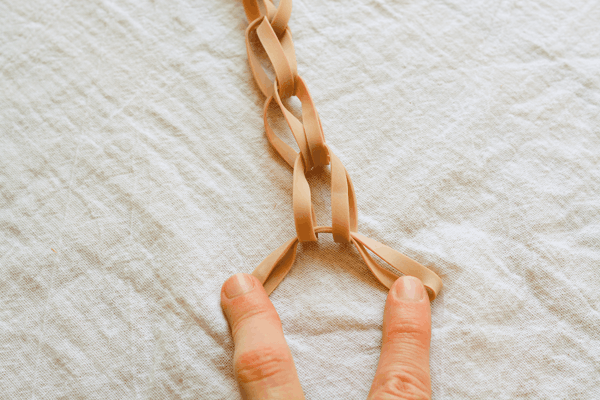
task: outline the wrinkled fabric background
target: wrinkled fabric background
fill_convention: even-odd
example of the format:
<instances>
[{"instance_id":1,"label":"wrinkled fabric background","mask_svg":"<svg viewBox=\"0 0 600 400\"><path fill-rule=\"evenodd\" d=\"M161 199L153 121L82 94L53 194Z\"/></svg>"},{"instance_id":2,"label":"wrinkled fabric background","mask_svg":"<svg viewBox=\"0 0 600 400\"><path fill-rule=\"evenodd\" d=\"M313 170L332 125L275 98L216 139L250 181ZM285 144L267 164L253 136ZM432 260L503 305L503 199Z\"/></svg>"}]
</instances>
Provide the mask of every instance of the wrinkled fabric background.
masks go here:
<instances>
[{"instance_id":1,"label":"wrinkled fabric background","mask_svg":"<svg viewBox=\"0 0 600 400\"><path fill-rule=\"evenodd\" d=\"M220 285L235 272L251 272L270 252L295 235L292 213L292 171L267 144L262 121L263 97L251 78L243 35L247 23L241 1L2 1L0 11L0 399L240 399L231 364L233 345L219 302ZM305 78L321 117L326 140L348 169L357 190L360 232L406 254L439 273L445 285L432 310L431 371L434 399L600 399L600 4L596 1L380 1L294 1L291 22L300 74ZM372 276L352 246L337 245L324 233L317 244L300 245L296 265L270 298L279 312L308 399L365 399L379 358L385 289ZM309 176L318 222L329 226L329 176L327 172ZM292 141L282 118L273 106L270 116L278 134Z\"/></svg>"}]
</instances>

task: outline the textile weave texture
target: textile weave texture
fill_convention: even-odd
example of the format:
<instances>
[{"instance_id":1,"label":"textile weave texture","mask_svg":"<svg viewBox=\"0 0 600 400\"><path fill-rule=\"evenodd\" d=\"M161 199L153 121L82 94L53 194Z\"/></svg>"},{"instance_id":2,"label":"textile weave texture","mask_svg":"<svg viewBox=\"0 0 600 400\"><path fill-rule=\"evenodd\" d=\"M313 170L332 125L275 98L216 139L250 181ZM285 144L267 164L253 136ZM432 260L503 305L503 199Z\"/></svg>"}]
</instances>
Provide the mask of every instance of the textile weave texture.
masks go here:
<instances>
[{"instance_id":1,"label":"textile weave texture","mask_svg":"<svg viewBox=\"0 0 600 400\"><path fill-rule=\"evenodd\" d=\"M241 399L232 370L233 343L219 303L220 286L231 274L251 271L278 246L295 235L292 213L292 171L267 144L261 115L264 98L250 76L244 40L246 20L241 0L0 1L0 399ZM431 370L433 399L600 399L600 5L592 0L493 1L489 0L335 1L295 0L290 23L299 67L319 111L327 143L348 169L357 191L359 232L406 254L436 272L445 283L440 295L432 304ZM321 235L318 243L301 244L295 266L270 297L280 315L307 399L366 399L379 358L385 290L370 273L352 246L334 244L331 235ZM329 178L327 172L308 175L318 222L330 225ZM293 143L283 119L273 107L271 124L278 134Z\"/></svg>"}]
</instances>

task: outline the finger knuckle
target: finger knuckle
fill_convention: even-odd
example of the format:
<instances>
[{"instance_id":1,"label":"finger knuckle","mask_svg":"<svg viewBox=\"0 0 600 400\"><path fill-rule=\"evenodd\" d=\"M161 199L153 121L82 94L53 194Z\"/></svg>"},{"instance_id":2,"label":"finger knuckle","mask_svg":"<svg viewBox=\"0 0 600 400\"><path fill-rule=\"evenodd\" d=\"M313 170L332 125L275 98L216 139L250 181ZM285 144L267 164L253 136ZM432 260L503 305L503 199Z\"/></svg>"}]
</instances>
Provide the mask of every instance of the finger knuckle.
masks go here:
<instances>
[{"instance_id":1,"label":"finger knuckle","mask_svg":"<svg viewBox=\"0 0 600 400\"><path fill-rule=\"evenodd\" d=\"M291 357L287 352L282 349L271 347L264 347L262 348L245 352L239 355L235 361L234 368L238 381L246 383L260 381L278 375L283 374L287 371L287 367L291 361Z\"/></svg>"},{"instance_id":2,"label":"finger knuckle","mask_svg":"<svg viewBox=\"0 0 600 400\"><path fill-rule=\"evenodd\" d=\"M431 399L429 380L423 377L420 371L398 370L384 372L380 375L378 388L368 400L427 400Z\"/></svg>"},{"instance_id":3,"label":"finger knuckle","mask_svg":"<svg viewBox=\"0 0 600 400\"><path fill-rule=\"evenodd\" d=\"M386 329L386 340L393 342L397 342L413 344L419 347L423 347L428 345L430 337L430 330L428 326L407 322L402 322L394 324Z\"/></svg>"},{"instance_id":4,"label":"finger knuckle","mask_svg":"<svg viewBox=\"0 0 600 400\"><path fill-rule=\"evenodd\" d=\"M258 304L256 304L251 307L248 307L236 316L236 318L232 321L231 328L233 337L235 338L240 327L252 320L260 319L266 321L273 321L280 322L278 315L271 309L269 307Z\"/></svg>"}]
</instances>

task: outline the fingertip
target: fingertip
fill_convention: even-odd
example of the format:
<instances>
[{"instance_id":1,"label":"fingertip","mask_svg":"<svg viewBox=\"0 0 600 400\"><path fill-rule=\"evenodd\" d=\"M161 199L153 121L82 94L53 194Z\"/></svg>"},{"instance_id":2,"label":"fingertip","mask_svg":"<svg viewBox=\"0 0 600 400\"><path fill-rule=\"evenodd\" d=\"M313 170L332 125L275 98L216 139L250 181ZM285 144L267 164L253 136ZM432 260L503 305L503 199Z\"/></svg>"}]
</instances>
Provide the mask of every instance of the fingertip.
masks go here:
<instances>
[{"instance_id":1,"label":"fingertip","mask_svg":"<svg viewBox=\"0 0 600 400\"><path fill-rule=\"evenodd\" d=\"M384 319L384 325L388 328L395 329L399 327L404 327L417 326L426 329L430 329L430 315L431 311L428 293L421 281L417 278L412 276L402 276L396 280L390 289L385 306Z\"/></svg>"},{"instance_id":2,"label":"fingertip","mask_svg":"<svg viewBox=\"0 0 600 400\"><path fill-rule=\"evenodd\" d=\"M242 273L237 273L229 278L225 281L222 287L221 292L227 299L232 299L239 296L246 294L250 292L255 288L258 281L255 277L250 274Z\"/></svg>"},{"instance_id":3,"label":"fingertip","mask_svg":"<svg viewBox=\"0 0 600 400\"><path fill-rule=\"evenodd\" d=\"M393 285L387 299L384 312L383 331L383 344L382 353L397 360L402 357L401 352L407 352L418 356L413 360L424 365L428 363L428 357L431 329L431 311L426 290L420 281L416 277L402 276Z\"/></svg>"},{"instance_id":4,"label":"fingertip","mask_svg":"<svg viewBox=\"0 0 600 400\"><path fill-rule=\"evenodd\" d=\"M377 371L369 398L377 398L377 393L397 394L396 398L421 398L417 395L427 398L430 391L429 362L429 351L431 332L431 314L427 291L419 279L409 276L404 276L397 279L390 289L385 306L383 326L382 349Z\"/></svg>"},{"instance_id":5,"label":"fingertip","mask_svg":"<svg viewBox=\"0 0 600 400\"><path fill-rule=\"evenodd\" d=\"M428 364L428 358L431 330L431 310L426 289L419 279L411 276L403 276L394 282L385 305L383 327L383 352L387 352L395 359L402 358L400 353L407 352L418 356L413 360L424 365Z\"/></svg>"},{"instance_id":6,"label":"fingertip","mask_svg":"<svg viewBox=\"0 0 600 400\"><path fill-rule=\"evenodd\" d=\"M425 288L420 279L412 276L402 276L395 281L390 291L390 295L394 296L398 301L418 302L423 301L427 292Z\"/></svg>"},{"instance_id":7,"label":"fingertip","mask_svg":"<svg viewBox=\"0 0 600 400\"><path fill-rule=\"evenodd\" d=\"M264 289L261 283L257 278L250 274L242 273L237 273L226 280L221 289L221 306L229 323L235 338L235 333L241 324L246 324L250 320L257 321L271 321L278 322L279 318L276 311Z\"/></svg>"}]
</instances>

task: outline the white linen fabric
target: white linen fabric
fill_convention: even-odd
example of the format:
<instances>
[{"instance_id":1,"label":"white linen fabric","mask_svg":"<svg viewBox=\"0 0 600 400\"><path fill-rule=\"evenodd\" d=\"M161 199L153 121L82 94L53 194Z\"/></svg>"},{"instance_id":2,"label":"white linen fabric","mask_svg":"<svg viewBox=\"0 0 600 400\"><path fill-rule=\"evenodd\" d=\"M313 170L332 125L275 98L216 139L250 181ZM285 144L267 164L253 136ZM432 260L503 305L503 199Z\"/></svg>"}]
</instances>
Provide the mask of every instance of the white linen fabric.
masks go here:
<instances>
[{"instance_id":1,"label":"white linen fabric","mask_svg":"<svg viewBox=\"0 0 600 400\"><path fill-rule=\"evenodd\" d=\"M270 252L295 235L292 213L292 171L268 145L262 124L263 97L250 74L243 35L247 24L241 0L55 1L2 1L0 13L0 399L240 399L232 368L233 342L219 303L221 284L235 272L251 272ZM291 21L299 72L307 83L321 117L327 142L348 170L357 189L359 232L402 252L438 273L445 284L432 305L431 377L434 399L600 399L600 7L595 0L495 1L488 0L342 1L294 0ZM352 246L336 244L324 233L316 244L301 244L295 266L270 297L279 312L307 399L365 399L378 363L385 290L370 273ZM330 225L329 178L327 171L308 176L319 224ZM291 143L284 119L273 109L273 127Z\"/></svg>"}]
</instances>

